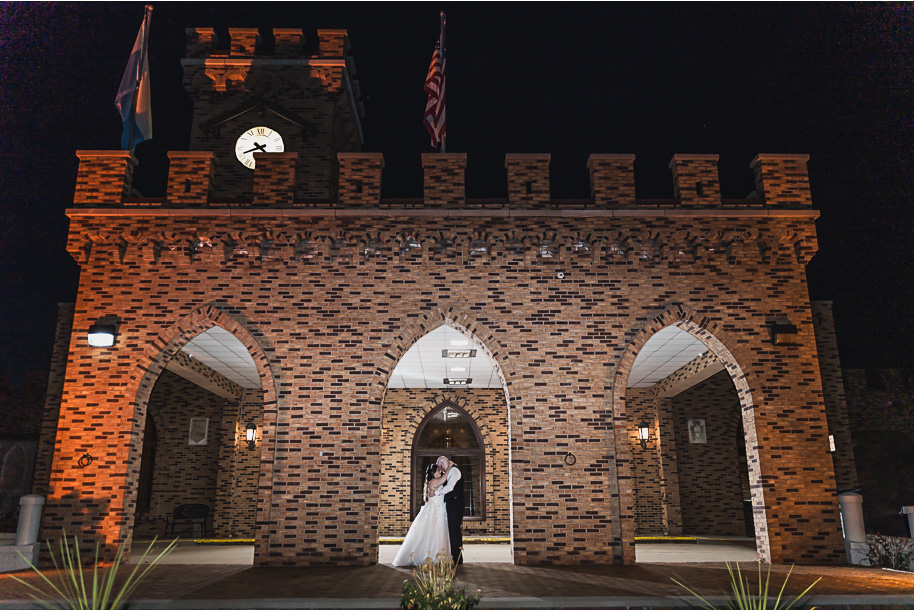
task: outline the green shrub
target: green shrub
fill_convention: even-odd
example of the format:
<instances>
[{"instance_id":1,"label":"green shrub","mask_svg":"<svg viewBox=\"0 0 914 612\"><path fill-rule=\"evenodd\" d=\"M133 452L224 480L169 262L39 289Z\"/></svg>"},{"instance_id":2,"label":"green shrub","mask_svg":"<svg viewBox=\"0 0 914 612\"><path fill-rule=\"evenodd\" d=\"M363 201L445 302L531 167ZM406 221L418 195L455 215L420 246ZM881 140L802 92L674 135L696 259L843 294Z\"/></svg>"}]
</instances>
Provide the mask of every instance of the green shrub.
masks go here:
<instances>
[{"instance_id":1,"label":"green shrub","mask_svg":"<svg viewBox=\"0 0 914 612\"><path fill-rule=\"evenodd\" d=\"M744 610L769 610L790 609L797 605L800 601L821 578L818 578L799 595L789 602L782 599L785 588L793 569L792 565L774 601L769 601L770 564L763 582L760 562L758 562L758 587L755 594L751 591L748 576L744 578L737 562L735 570L728 563L726 564L731 580L731 593L723 594L726 599L724 608L720 608L689 586L674 578L673 582L687 590L700 601L703 608L708 610L721 609Z\"/></svg>"},{"instance_id":2,"label":"green shrub","mask_svg":"<svg viewBox=\"0 0 914 612\"><path fill-rule=\"evenodd\" d=\"M119 547L113 562L106 570L100 571L99 548L97 543L95 550L94 565L91 570L91 583L87 584L77 538L73 536L73 546L71 550L65 532L60 543L60 563L56 557L49 541L48 547L55 570L63 572L64 579L60 588L20 553L29 565L45 582L47 587L34 586L15 576L10 577L38 594L30 593L30 597L41 606L50 609L103 610L118 609L125 605L142 580L174 549L178 540L173 541L140 572L145 560L155 546L155 539L149 546L133 570L115 593L114 589L117 572L124 560L125 546Z\"/></svg>"},{"instance_id":3,"label":"green shrub","mask_svg":"<svg viewBox=\"0 0 914 612\"><path fill-rule=\"evenodd\" d=\"M914 560L914 540L900 537L886 536L877 533L876 535L867 534L868 549L866 559L870 566L898 570L909 571Z\"/></svg>"},{"instance_id":4,"label":"green shrub","mask_svg":"<svg viewBox=\"0 0 914 612\"><path fill-rule=\"evenodd\" d=\"M480 597L479 589L475 594L467 595L465 587L458 590L453 583L456 571L456 566L450 556L442 553L438 555L437 561L428 560L421 566L413 571L412 578L415 582L408 580L404 581L401 602L401 607L411 610L416 609L470 609L479 603Z\"/></svg>"}]
</instances>

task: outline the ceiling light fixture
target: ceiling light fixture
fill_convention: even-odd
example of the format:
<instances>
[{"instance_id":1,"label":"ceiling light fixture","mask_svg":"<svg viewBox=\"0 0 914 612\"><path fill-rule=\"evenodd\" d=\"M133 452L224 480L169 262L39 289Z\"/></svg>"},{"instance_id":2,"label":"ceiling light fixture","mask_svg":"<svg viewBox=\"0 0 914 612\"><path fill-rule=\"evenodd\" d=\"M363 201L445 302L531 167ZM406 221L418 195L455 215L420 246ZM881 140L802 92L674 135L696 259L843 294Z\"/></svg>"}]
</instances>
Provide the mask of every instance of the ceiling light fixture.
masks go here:
<instances>
[{"instance_id":1,"label":"ceiling light fixture","mask_svg":"<svg viewBox=\"0 0 914 612\"><path fill-rule=\"evenodd\" d=\"M472 378L444 378L443 381L445 385L452 386L466 386L472 383Z\"/></svg>"},{"instance_id":2,"label":"ceiling light fixture","mask_svg":"<svg viewBox=\"0 0 914 612\"><path fill-rule=\"evenodd\" d=\"M476 349L442 349L442 358L476 358Z\"/></svg>"}]
</instances>

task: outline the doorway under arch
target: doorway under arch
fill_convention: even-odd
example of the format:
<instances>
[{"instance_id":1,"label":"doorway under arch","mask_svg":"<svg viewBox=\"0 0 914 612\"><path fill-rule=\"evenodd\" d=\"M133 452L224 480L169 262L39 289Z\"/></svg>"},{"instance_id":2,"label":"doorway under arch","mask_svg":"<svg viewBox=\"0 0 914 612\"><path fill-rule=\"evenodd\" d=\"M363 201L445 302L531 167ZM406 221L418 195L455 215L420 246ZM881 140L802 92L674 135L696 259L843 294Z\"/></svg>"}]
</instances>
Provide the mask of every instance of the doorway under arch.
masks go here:
<instances>
[{"instance_id":1,"label":"doorway under arch","mask_svg":"<svg viewBox=\"0 0 914 612\"><path fill-rule=\"evenodd\" d=\"M613 383L617 434L630 449L630 497L620 501L631 510L632 521L623 526L623 555L627 564L634 562L634 537L644 535L679 535L728 537L739 544L753 545L758 559L769 562L771 558L755 426L755 407L746 374L727 345L734 345L728 334L717 325L682 308L672 308L636 334L622 358ZM748 536L750 542L738 542ZM701 489L702 481L710 486Z\"/></svg>"},{"instance_id":2,"label":"doorway under arch","mask_svg":"<svg viewBox=\"0 0 914 612\"><path fill-rule=\"evenodd\" d=\"M187 315L165 330L137 366L143 374L136 376L134 439L142 439L144 444L135 444L129 459L134 468L128 472L127 499L138 502L126 526L130 543L163 536L193 539L217 537L245 542L242 558L255 560L258 547L265 552L267 543L258 516L267 503L263 497L270 495L261 485L261 452L276 398L270 366L258 342L247 329L218 307L206 306ZM183 506L181 514L190 512L196 519L175 522L177 508Z\"/></svg>"},{"instance_id":3,"label":"doorway under arch","mask_svg":"<svg viewBox=\"0 0 914 612\"><path fill-rule=\"evenodd\" d=\"M382 410L379 538L381 563L389 562L422 504L422 490L426 467L442 454L448 456L458 464L466 480L466 505L463 529L467 563L476 560L472 546L477 539L496 540L509 544L512 533L510 447L510 404L506 380L500 365L478 335L453 320L443 319L422 329L402 351L390 371L383 397ZM497 560L511 562L510 547L504 546Z\"/></svg>"}]
</instances>

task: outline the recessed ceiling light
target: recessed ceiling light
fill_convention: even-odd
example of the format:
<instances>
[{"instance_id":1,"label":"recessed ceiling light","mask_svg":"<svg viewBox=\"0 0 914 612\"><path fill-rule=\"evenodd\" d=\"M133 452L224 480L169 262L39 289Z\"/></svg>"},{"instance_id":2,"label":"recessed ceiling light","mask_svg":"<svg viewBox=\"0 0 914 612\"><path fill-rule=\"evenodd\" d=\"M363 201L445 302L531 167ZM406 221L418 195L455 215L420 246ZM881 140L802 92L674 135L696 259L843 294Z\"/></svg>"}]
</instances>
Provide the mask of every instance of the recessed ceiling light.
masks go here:
<instances>
[{"instance_id":1,"label":"recessed ceiling light","mask_svg":"<svg viewBox=\"0 0 914 612\"><path fill-rule=\"evenodd\" d=\"M451 370L449 371L456 372L465 372L467 368L463 367L453 367L449 369Z\"/></svg>"},{"instance_id":2,"label":"recessed ceiling light","mask_svg":"<svg viewBox=\"0 0 914 612\"><path fill-rule=\"evenodd\" d=\"M469 342L466 338L461 340L450 340L450 344L453 346L466 346L470 343Z\"/></svg>"},{"instance_id":3,"label":"recessed ceiling light","mask_svg":"<svg viewBox=\"0 0 914 612\"><path fill-rule=\"evenodd\" d=\"M476 358L476 349L442 349L442 358Z\"/></svg>"}]
</instances>

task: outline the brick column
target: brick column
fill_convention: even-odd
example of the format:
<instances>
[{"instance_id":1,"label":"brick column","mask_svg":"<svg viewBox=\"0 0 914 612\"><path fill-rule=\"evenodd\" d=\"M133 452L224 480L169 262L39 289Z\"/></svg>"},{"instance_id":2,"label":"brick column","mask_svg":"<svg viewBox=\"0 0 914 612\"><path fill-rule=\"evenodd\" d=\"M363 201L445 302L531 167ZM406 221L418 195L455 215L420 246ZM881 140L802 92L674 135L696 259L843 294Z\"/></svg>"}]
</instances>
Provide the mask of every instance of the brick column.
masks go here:
<instances>
[{"instance_id":1,"label":"brick column","mask_svg":"<svg viewBox=\"0 0 914 612\"><path fill-rule=\"evenodd\" d=\"M422 161L424 180L424 200L426 205L448 208L461 207L465 205L465 170L467 157L465 153L447 153L443 154L422 154Z\"/></svg>"},{"instance_id":2,"label":"brick column","mask_svg":"<svg viewBox=\"0 0 914 612\"><path fill-rule=\"evenodd\" d=\"M551 200L549 177L549 164L552 156L548 154L507 154L505 164L507 175L508 197L510 206L517 208L534 208L548 205Z\"/></svg>"},{"instance_id":3,"label":"brick column","mask_svg":"<svg viewBox=\"0 0 914 612\"><path fill-rule=\"evenodd\" d=\"M812 204L807 167L808 155L802 154L758 154L749 165L755 172L756 190L760 197L764 198L766 205L770 207L785 208L811 208Z\"/></svg>"},{"instance_id":4,"label":"brick column","mask_svg":"<svg viewBox=\"0 0 914 612\"><path fill-rule=\"evenodd\" d=\"M590 178L591 197L596 207L602 208L631 207L635 205L635 187L633 166L636 155L626 154L592 154L588 159L587 166Z\"/></svg>"},{"instance_id":5,"label":"brick column","mask_svg":"<svg viewBox=\"0 0 914 612\"><path fill-rule=\"evenodd\" d=\"M254 153L255 161L253 205L257 207L267 207L292 204L295 196L296 177L298 153L283 152L285 153Z\"/></svg>"},{"instance_id":6,"label":"brick column","mask_svg":"<svg viewBox=\"0 0 914 612\"><path fill-rule=\"evenodd\" d=\"M671 160L669 166L672 170L673 176L675 198L679 200L682 206L688 208L713 208L721 206L721 201L717 163L720 156L714 154L675 154Z\"/></svg>"},{"instance_id":7,"label":"brick column","mask_svg":"<svg viewBox=\"0 0 914 612\"><path fill-rule=\"evenodd\" d=\"M58 308L58 316L43 415L36 456L36 464L33 478L32 493L47 497L56 436L71 336L73 327L75 303L59 303Z\"/></svg>"},{"instance_id":8,"label":"brick column","mask_svg":"<svg viewBox=\"0 0 914 612\"><path fill-rule=\"evenodd\" d=\"M811 304L813 325L823 389L823 397L829 433L834 437L836 449L832 454L837 490L841 492L856 488L858 484L846 399L831 302L813 300Z\"/></svg>"},{"instance_id":9,"label":"brick column","mask_svg":"<svg viewBox=\"0 0 914 612\"><path fill-rule=\"evenodd\" d=\"M213 191L213 181L215 169L214 160L214 153L207 151L194 151L192 152L168 152L169 164L169 171L167 187L167 201L170 206L181 205L206 205Z\"/></svg>"},{"instance_id":10,"label":"brick column","mask_svg":"<svg viewBox=\"0 0 914 612\"><path fill-rule=\"evenodd\" d=\"M74 198L74 203L122 204L124 196L129 194L132 181L132 176L136 161L128 151L108 151L80 150L75 153L80 161Z\"/></svg>"},{"instance_id":11,"label":"brick column","mask_svg":"<svg viewBox=\"0 0 914 612\"><path fill-rule=\"evenodd\" d=\"M340 173L338 203L342 207L377 207L380 202L382 171L384 164L383 155L379 153L337 153L340 166Z\"/></svg>"}]
</instances>

